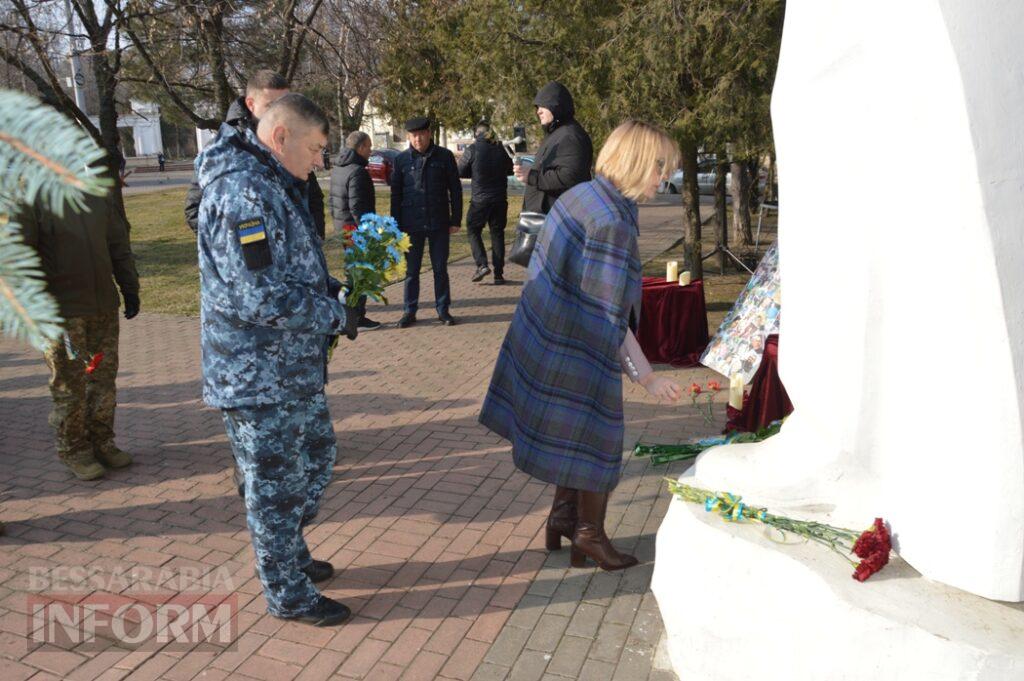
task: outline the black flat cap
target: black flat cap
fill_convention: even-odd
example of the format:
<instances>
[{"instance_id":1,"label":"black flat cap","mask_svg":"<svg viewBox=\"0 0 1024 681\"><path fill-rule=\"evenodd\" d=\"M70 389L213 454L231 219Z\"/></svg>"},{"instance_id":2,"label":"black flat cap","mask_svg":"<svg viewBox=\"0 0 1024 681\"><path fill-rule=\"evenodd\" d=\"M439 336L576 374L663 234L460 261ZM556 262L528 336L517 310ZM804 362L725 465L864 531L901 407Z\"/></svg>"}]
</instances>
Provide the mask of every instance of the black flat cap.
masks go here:
<instances>
[{"instance_id":1,"label":"black flat cap","mask_svg":"<svg viewBox=\"0 0 1024 681\"><path fill-rule=\"evenodd\" d=\"M407 121L405 126L406 130L410 132L428 129L430 128L430 119L424 116L412 117Z\"/></svg>"}]
</instances>

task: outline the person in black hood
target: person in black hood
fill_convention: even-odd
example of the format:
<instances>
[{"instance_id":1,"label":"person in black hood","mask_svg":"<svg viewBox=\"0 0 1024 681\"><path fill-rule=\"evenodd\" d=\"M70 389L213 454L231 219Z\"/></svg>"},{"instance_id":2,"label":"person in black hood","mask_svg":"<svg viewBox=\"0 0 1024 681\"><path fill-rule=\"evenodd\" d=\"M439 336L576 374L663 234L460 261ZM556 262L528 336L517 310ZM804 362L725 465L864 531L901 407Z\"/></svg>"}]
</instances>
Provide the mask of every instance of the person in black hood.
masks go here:
<instances>
[{"instance_id":1,"label":"person in black hood","mask_svg":"<svg viewBox=\"0 0 1024 681\"><path fill-rule=\"evenodd\" d=\"M375 189L367 168L372 145L369 135L361 131L354 131L347 136L344 151L338 156L335 167L331 172L330 203L334 226L336 231L343 234L354 228L365 214L375 213ZM379 327L381 323L366 317L366 296L361 296L356 307L360 315L358 324L358 328L373 329Z\"/></svg>"},{"instance_id":2,"label":"person in black hood","mask_svg":"<svg viewBox=\"0 0 1024 681\"><path fill-rule=\"evenodd\" d=\"M481 235L485 224L489 226L494 278L494 284L499 285L504 283L503 273L508 204L507 179L514 169L512 159L493 135L489 124L482 122L477 125L475 142L466 148L458 164L460 176L464 178L472 178L470 206L467 215L467 234L477 268L472 278L473 282L479 282L491 273Z\"/></svg>"},{"instance_id":3,"label":"person in black hood","mask_svg":"<svg viewBox=\"0 0 1024 681\"><path fill-rule=\"evenodd\" d=\"M574 118L575 110L571 94L562 84L552 81L542 87L535 98L534 103L539 120L547 134L537 151L533 166L515 165L515 176L526 185L523 210L532 212L547 213L560 195L575 185L592 179L593 148L591 139L586 131Z\"/></svg>"},{"instance_id":4,"label":"person in black hood","mask_svg":"<svg viewBox=\"0 0 1024 681\"><path fill-rule=\"evenodd\" d=\"M260 117L273 102L289 92L289 85L283 77L274 71L264 69L256 72L247 82L245 95L238 98L230 105L224 122L240 131L248 129L255 130ZM314 173L312 171L307 179L307 205L313 216L315 227L321 239L325 237L325 218L323 193ZM194 233L198 233L198 217L202 191L194 177L186 196L184 211L187 224Z\"/></svg>"}]
</instances>

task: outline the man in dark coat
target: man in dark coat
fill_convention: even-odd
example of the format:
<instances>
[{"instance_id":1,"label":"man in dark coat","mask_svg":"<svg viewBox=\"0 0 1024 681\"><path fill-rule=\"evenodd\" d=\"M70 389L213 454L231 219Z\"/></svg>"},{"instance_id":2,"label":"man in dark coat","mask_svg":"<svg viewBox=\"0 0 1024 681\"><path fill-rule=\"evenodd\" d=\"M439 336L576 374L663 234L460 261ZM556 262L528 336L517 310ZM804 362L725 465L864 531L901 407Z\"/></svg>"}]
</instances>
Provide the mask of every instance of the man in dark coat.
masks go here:
<instances>
[{"instance_id":1,"label":"man in dark coat","mask_svg":"<svg viewBox=\"0 0 1024 681\"><path fill-rule=\"evenodd\" d=\"M467 216L467 234L477 268L472 280L477 283L491 273L481 234L485 224L489 227L491 246L491 256L494 267L494 281L496 285L504 284L503 274L505 250L505 232L508 208L507 177L513 173L513 160L495 138L488 124L482 123L477 126L475 142L467 147L458 165L461 178L472 178L471 201Z\"/></svg>"},{"instance_id":2,"label":"man in dark coat","mask_svg":"<svg viewBox=\"0 0 1024 681\"><path fill-rule=\"evenodd\" d=\"M452 151L432 143L429 118L416 117L409 120L406 125L410 147L395 158L391 181L391 214L396 219L401 230L409 235L412 246L407 254L407 273L404 292L404 313L399 323L401 329L415 324L419 298L419 278L424 251L428 243L434 279L435 305L439 320L445 325L450 326L456 323L450 312L450 290L447 264L449 253L450 236L459 230L462 217L462 188L457 165Z\"/></svg>"},{"instance_id":3,"label":"man in dark coat","mask_svg":"<svg viewBox=\"0 0 1024 681\"><path fill-rule=\"evenodd\" d=\"M354 228L365 214L375 213L375 189L367 168L372 145L369 135L361 131L355 131L348 135L345 142L345 148L339 156L336 165L331 174L330 195L330 204L335 230L343 234L347 228ZM363 295L356 306L360 315L358 323L359 328L373 329L379 327L380 323L366 317L366 299Z\"/></svg>"},{"instance_id":4,"label":"man in dark coat","mask_svg":"<svg viewBox=\"0 0 1024 681\"><path fill-rule=\"evenodd\" d=\"M51 372L49 384L53 404L49 422L55 431L57 455L78 480L91 480L102 477L106 468L121 468L132 464L132 457L114 444L119 329L118 308L123 298L125 319L133 319L140 310L139 280L131 247L127 220L111 195L102 196L84 195L84 208L79 210L67 204L61 217L38 206L25 212L20 219L24 241L38 252L49 292L54 296L65 321L63 338L53 343L43 354Z\"/></svg>"},{"instance_id":5,"label":"man in dark coat","mask_svg":"<svg viewBox=\"0 0 1024 681\"><path fill-rule=\"evenodd\" d=\"M237 99L230 105L224 122L242 132L248 129L256 130L260 117L273 102L289 92L289 85L283 77L271 70L259 70L248 81L245 95ZM312 214L317 232L322 240L325 236L325 217L323 192L317 180L315 173L311 172L306 181L306 197L309 209ZM202 191L194 177L187 194L184 212L187 223L194 233L198 233L198 214Z\"/></svg>"},{"instance_id":6,"label":"man in dark coat","mask_svg":"<svg viewBox=\"0 0 1024 681\"><path fill-rule=\"evenodd\" d=\"M570 188L592 178L593 151L592 142L588 134L574 118L575 111L572 96L562 84L552 81L541 88L534 101L538 117L547 134L537 151L533 166L515 165L515 176L526 185L523 210L546 214L560 195Z\"/></svg>"}]
</instances>

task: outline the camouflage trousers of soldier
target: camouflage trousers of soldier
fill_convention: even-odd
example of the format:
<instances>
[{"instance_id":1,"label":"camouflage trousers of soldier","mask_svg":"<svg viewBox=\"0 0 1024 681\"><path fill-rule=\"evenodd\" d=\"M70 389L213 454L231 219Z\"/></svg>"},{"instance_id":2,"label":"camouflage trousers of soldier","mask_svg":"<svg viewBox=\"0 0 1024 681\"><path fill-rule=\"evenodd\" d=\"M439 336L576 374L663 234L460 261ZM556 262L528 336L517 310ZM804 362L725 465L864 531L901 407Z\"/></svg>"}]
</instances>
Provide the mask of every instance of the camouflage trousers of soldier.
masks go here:
<instances>
[{"instance_id":1,"label":"camouflage trousers of soldier","mask_svg":"<svg viewBox=\"0 0 1024 681\"><path fill-rule=\"evenodd\" d=\"M222 410L226 428L238 466L245 478L245 500L248 524L255 552L257 568L270 614L280 617L291 617L308 613L316 601L319 592L302 570L313 561L301 529L316 516L325 490L331 478L337 450L336 441L324 394L320 393L309 398L272 405Z\"/></svg>"},{"instance_id":2,"label":"camouflage trousers of soldier","mask_svg":"<svg viewBox=\"0 0 1024 681\"><path fill-rule=\"evenodd\" d=\"M106 315L66 319L65 332L77 357L69 357L65 340L58 340L46 350L45 358L50 371L49 384L53 405L48 421L55 430L57 452L62 461L92 459L96 454L114 446L114 420L116 405L116 379L118 367L119 318L116 311ZM90 358L102 352L104 356L91 373L85 372Z\"/></svg>"}]
</instances>

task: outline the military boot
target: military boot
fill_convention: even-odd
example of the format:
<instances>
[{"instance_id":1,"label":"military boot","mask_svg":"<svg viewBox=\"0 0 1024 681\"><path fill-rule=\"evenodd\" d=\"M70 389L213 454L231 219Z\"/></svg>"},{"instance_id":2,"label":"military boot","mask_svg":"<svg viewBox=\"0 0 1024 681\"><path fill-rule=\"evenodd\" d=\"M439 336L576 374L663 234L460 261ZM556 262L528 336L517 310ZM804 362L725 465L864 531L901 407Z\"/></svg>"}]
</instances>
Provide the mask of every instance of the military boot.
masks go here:
<instances>
[{"instance_id":1,"label":"military boot","mask_svg":"<svg viewBox=\"0 0 1024 681\"><path fill-rule=\"evenodd\" d=\"M117 447L111 441L102 445L98 445L94 447L95 458L105 467L115 469L123 468L129 466L133 461L132 456Z\"/></svg>"},{"instance_id":2,"label":"military boot","mask_svg":"<svg viewBox=\"0 0 1024 681\"><path fill-rule=\"evenodd\" d=\"M91 453L85 452L83 453L71 454L61 458L63 463L67 466L77 479L85 481L94 480L103 477L105 473L105 469L94 457Z\"/></svg>"}]
</instances>

